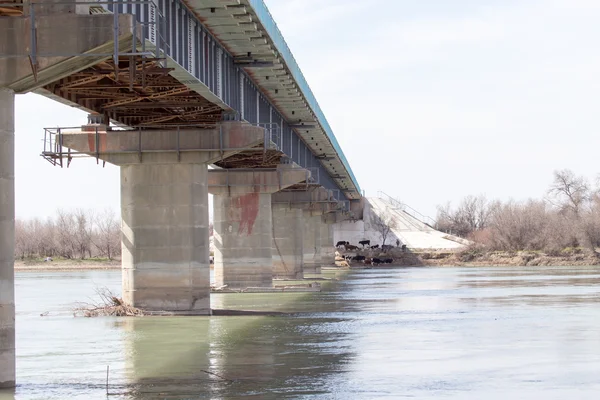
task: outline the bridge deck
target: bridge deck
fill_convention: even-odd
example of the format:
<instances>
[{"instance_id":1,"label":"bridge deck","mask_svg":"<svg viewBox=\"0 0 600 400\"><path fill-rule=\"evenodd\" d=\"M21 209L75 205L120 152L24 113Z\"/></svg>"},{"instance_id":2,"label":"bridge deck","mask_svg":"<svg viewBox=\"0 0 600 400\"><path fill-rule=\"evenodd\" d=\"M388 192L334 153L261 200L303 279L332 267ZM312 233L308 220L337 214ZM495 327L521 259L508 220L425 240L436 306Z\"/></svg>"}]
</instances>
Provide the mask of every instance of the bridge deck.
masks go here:
<instances>
[{"instance_id":1,"label":"bridge deck","mask_svg":"<svg viewBox=\"0 0 600 400\"><path fill-rule=\"evenodd\" d=\"M340 146L293 56L262 0L157 0L153 3L146 1L125 0L116 4L103 6L107 12L133 14L138 22L136 40L129 49L144 47L157 52L156 59L133 56L117 56L43 87L43 94L105 115L125 125L146 129L182 125L210 128L228 113L254 124L261 124L274 130L274 141L282 152L302 167L319 169L320 183L327 188L341 190L347 199L360 199L361 190ZM243 157L230 165L237 165L248 159ZM123 51L124 42L114 46Z\"/></svg>"}]
</instances>

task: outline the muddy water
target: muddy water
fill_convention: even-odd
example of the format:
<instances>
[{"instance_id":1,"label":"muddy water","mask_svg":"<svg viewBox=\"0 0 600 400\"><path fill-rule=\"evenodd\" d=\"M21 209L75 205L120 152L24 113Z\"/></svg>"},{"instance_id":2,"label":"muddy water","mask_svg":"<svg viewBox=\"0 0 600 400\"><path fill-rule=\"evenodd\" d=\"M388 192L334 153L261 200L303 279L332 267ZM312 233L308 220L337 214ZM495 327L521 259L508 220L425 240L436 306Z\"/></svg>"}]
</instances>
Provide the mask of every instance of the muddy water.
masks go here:
<instances>
[{"instance_id":1,"label":"muddy water","mask_svg":"<svg viewBox=\"0 0 600 400\"><path fill-rule=\"evenodd\" d=\"M252 316L115 319L111 318L74 318L70 311L73 303L93 296L94 287L108 286L119 292L120 271L56 272L52 273L30 272L17 273L17 363L18 387L14 393L1 393L0 399L106 399L106 367L110 365L108 399L230 399L238 397L264 399L370 399L411 397L421 399L596 399L600 390L600 269L589 268L422 268L354 271L325 286L322 293L298 294L213 294L213 308L286 311L290 315L266 317Z\"/></svg>"}]
</instances>

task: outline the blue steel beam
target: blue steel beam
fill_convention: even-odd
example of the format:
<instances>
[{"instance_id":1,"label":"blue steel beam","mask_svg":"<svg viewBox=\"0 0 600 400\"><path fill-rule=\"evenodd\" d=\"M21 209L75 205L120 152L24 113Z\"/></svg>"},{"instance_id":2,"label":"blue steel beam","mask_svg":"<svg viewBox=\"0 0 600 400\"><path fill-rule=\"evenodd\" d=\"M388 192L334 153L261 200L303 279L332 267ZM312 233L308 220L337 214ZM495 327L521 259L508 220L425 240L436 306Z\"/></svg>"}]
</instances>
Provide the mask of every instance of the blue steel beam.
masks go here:
<instances>
[{"instance_id":1,"label":"blue steel beam","mask_svg":"<svg viewBox=\"0 0 600 400\"><path fill-rule=\"evenodd\" d=\"M272 41L283 58L288 68L304 95L306 99L333 146L351 178L359 193L361 193L361 189L337 140L326 118L317 101L304 76L283 36L263 0L247 0L260 20L260 22L266 30Z\"/></svg>"},{"instance_id":2,"label":"blue steel beam","mask_svg":"<svg viewBox=\"0 0 600 400\"><path fill-rule=\"evenodd\" d=\"M170 67L176 66L176 71L171 74L188 86L222 107L236 111L242 119L252 123L268 124L277 123L281 127L277 143L288 156L302 167L319 169L320 182L325 188L347 190L351 188L346 184L340 184L331 178L331 174L312 152L320 149L309 149L306 142L298 134L296 127L297 123L291 123L279 112L278 108L236 61L234 57L187 6L183 0L154 0L157 6L116 4L120 12L134 14L142 22L164 21L156 25L156 30L146 29L143 34L148 40L165 51L170 60ZM356 190L356 195L361 196L360 187L324 115L282 36L264 3L251 1L254 12L275 47L313 112ZM333 175L338 176L343 171L335 170ZM330 163L328 168L335 168Z\"/></svg>"}]
</instances>

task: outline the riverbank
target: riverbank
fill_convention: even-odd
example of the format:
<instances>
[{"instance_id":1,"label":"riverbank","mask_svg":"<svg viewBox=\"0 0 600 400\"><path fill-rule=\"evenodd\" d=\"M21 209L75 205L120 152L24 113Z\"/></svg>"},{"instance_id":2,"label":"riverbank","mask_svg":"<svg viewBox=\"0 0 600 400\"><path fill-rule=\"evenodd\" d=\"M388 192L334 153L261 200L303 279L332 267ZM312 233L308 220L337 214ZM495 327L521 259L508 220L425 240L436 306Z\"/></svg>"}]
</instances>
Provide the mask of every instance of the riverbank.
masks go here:
<instances>
[{"instance_id":1,"label":"riverbank","mask_svg":"<svg viewBox=\"0 0 600 400\"><path fill-rule=\"evenodd\" d=\"M49 261L37 260L17 260L14 265L15 271L59 271L82 270L112 270L121 269L121 260L91 259L84 260L68 259L60 259L58 260Z\"/></svg>"},{"instance_id":2,"label":"riverbank","mask_svg":"<svg viewBox=\"0 0 600 400\"><path fill-rule=\"evenodd\" d=\"M478 250L466 250L461 252L435 251L428 252L424 251L418 252L398 252L393 255L394 262L390 264L381 264L381 267L389 268L410 266L417 267L435 266L440 267L485 267L489 266L506 267L531 266L600 266L600 257L579 251L551 255L539 252L489 252ZM40 260L21 260L15 261L15 271L48 271L93 270L121 270L121 261L100 259L74 260L59 259L47 262ZM353 262L349 268L363 268L365 264Z\"/></svg>"},{"instance_id":3,"label":"riverbank","mask_svg":"<svg viewBox=\"0 0 600 400\"><path fill-rule=\"evenodd\" d=\"M386 253L377 253L370 250L361 251L350 254L351 256L360 255L370 260L376 257L382 260L392 260L377 265L365 264L360 261L346 261L341 256L348 255L344 251L335 262L336 267L355 269L370 268L421 267L514 267L525 266L529 267L544 266L600 266L600 254L595 255L581 248L567 249L559 253L551 254L538 251L490 251L477 247L469 247L460 251L442 250L422 250L405 251L395 248Z\"/></svg>"},{"instance_id":4,"label":"riverbank","mask_svg":"<svg viewBox=\"0 0 600 400\"><path fill-rule=\"evenodd\" d=\"M498 251L470 250L465 250L461 252L426 252L414 253L421 261L423 266L459 266L476 267L497 266L501 267L536 266L600 266L600 259L598 255L594 255L578 250L570 252L564 252L554 255L541 252L534 252L522 251L518 252Z\"/></svg>"}]
</instances>

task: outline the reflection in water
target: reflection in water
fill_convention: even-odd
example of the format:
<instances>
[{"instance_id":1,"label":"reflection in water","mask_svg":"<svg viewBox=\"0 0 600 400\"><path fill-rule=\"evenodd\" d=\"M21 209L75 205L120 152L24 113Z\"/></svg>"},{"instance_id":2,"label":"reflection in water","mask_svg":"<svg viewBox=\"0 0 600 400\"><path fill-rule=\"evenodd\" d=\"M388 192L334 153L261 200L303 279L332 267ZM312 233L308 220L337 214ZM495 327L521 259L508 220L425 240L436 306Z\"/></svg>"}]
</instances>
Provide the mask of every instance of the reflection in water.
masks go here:
<instances>
[{"instance_id":1,"label":"reflection in water","mask_svg":"<svg viewBox=\"0 0 600 400\"><path fill-rule=\"evenodd\" d=\"M95 286L108 286L119 291L120 271L17 274L18 383L16 394L0 392L0 399L83 399L106 398L106 365L110 365L110 399L228 399L242 397L269 399L296 398L347 399L401 398L503 399L510 398L535 399L595 398L600 388L597 373L600 369L600 270L596 268L418 268L353 271L339 281L327 282L322 293L254 294L213 294L213 308L285 312L277 316L98 318L73 318L69 311L70 303L88 298Z\"/></svg>"},{"instance_id":2,"label":"reflection in water","mask_svg":"<svg viewBox=\"0 0 600 400\"><path fill-rule=\"evenodd\" d=\"M149 318L128 319L124 325L126 330L125 343L128 362L127 372L129 383L122 388L123 394L135 399L166 398L230 398L234 396L253 396L264 399L284 398L289 395L324 393L324 383L329 375L340 372L351 356L349 352L350 345L343 340L346 333L333 333L313 326L318 323L323 326L338 323L342 319L320 318L306 318L302 316L266 317L243 316L239 317ZM243 296L238 296L238 303L230 303L231 308L248 307ZM303 299L298 295L291 297L301 305Z\"/></svg>"}]
</instances>

